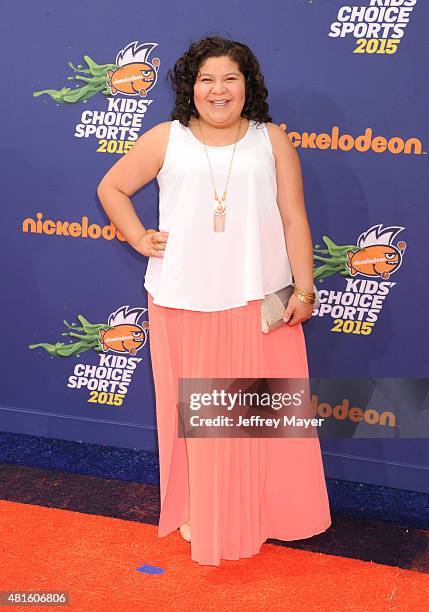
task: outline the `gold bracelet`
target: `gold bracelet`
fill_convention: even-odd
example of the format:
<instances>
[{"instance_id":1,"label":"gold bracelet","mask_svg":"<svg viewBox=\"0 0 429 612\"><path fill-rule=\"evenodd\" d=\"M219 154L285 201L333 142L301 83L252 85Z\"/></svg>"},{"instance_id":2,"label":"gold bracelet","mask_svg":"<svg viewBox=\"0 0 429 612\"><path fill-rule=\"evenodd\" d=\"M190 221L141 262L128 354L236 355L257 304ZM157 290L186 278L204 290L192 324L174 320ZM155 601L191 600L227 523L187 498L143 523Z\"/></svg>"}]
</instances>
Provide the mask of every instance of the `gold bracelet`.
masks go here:
<instances>
[{"instance_id":1,"label":"gold bracelet","mask_svg":"<svg viewBox=\"0 0 429 612\"><path fill-rule=\"evenodd\" d=\"M294 291L297 293L301 294L308 297L314 297L315 295L316 294L312 291L307 291L297 288L299 287L294 287Z\"/></svg>"},{"instance_id":2,"label":"gold bracelet","mask_svg":"<svg viewBox=\"0 0 429 612\"><path fill-rule=\"evenodd\" d=\"M298 299L306 303L312 304L315 302L315 298L307 298L299 294L295 294Z\"/></svg>"},{"instance_id":3,"label":"gold bracelet","mask_svg":"<svg viewBox=\"0 0 429 612\"><path fill-rule=\"evenodd\" d=\"M299 289L298 287L294 287L294 294L302 301L306 303L314 303L316 300L316 296L314 292L311 292Z\"/></svg>"},{"instance_id":4,"label":"gold bracelet","mask_svg":"<svg viewBox=\"0 0 429 612\"><path fill-rule=\"evenodd\" d=\"M296 286L294 286L294 289L299 292L303 294L310 295L308 296L313 296L316 294L312 291L309 291L301 289Z\"/></svg>"}]
</instances>

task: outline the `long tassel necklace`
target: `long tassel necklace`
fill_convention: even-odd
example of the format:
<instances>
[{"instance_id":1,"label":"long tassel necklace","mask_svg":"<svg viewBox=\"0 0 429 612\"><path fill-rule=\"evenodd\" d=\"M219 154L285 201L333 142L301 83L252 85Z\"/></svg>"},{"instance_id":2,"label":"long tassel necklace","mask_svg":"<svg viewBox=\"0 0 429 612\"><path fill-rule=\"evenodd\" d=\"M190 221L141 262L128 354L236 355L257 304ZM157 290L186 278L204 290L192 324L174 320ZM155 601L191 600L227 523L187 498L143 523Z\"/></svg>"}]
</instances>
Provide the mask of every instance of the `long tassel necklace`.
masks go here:
<instances>
[{"instance_id":1,"label":"long tassel necklace","mask_svg":"<svg viewBox=\"0 0 429 612\"><path fill-rule=\"evenodd\" d=\"M219 198L215 185L212 168L206 145L204 139L199 119L198 120L198 124L205 150L209 166L214 192L214 198L216 202L213 211L213 228L215 232L225 232L225 226L226 212L227 208L225 202L227 193L227 189L231 170L241 125L241 116L238 127L236 139L234 146L226 182L225 189L221 198Z\"/></svg>"}]
</instances>

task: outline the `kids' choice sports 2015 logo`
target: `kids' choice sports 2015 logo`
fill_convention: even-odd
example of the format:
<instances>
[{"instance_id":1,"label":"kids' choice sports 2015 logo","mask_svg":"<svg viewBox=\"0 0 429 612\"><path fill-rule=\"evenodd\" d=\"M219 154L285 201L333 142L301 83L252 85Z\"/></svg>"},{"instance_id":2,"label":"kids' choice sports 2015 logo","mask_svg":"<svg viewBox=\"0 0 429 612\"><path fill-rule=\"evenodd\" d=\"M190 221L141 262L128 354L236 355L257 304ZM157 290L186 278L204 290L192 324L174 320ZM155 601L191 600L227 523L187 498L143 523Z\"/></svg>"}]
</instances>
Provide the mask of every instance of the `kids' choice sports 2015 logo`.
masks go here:
<instances>
[{"instance_id":1,"label":"kids' choice sports 2015 logo","mask_svg":"<svg viewBox=\"0 0 429 612\"><path fill-rule=\"evenodd\" d=\"M79 81L75 88L65 87L59 90L47 89L34 92L33 97L48 95L59 104L85 102L99 92L107 97L107 110L87 109L82 111L80 120L75 126L74 137L79 138L95 138L100 142L97 152L122 154L127 152L138 138L143 119L149 106L154 101L147 96L156 84L160 61L159 57L149 58L157 43L139 43L135 41L128 44L116 54L115 63L97 64L89 55L84 55L86 67L80 64L76 67L70 61L68 64L76 74L66 78Z\"/></svg>"},{"instance_id":2,"label":"kids' choice sports 2015 logo","mask_svg":"<svg viewBox=\"0 0 429 612\"><path fill-rule=\"evenodd\" d=\"M63 322L69 330L61 334L73 338L69 343L59 342L54 344L46 343L40 343L29 345L29 349L43 348L53 357L68 358L75 357L80 358L84 352L93 351L99 354L99 363L95 365L91 363L79 361L73 364L73 369L68 379L67 387L76 390L84 389L88 391L88 402L97 404L118 406L122 405L137 367L142 360L138 354L147 342L149 322L141 319L147 309L138 307L131 308L127 305L119 308L109 315L107 323L92 324L80 313L77 318L81 324Z\"/></svg>"},{"instance_id":3,"label":"kids' choice sports 2015 logo","mask_svg":"<svg viewBox=\"0 0 429 612\"><path fill-rule=\"evenodd\" d=\"M346 5L339 8L336 19L331 24L329 36L333 38L341 38L352 36L356 39L356 47L353 52L359 54L396 54L400 40L404 37L406 28L410 20L411 14L418 0L370 0L369 5L363 6L355 6Z\"/></svg>"},{"instance_id":4,"label":"kids' choice sports 2015 logo","mask_svg":"<svg viewBox=\"0 0 429 612\"><path fill-rule=\"evenodd\" d=\"M331 331L367 335L371 333L383 307L385 301L391 290L397 283L391 279L401 266L406 245L402 239L394 243L397 234L405 228L397 226L383 228L381 224L371 227L360 234L356 245L336 245L328 236L323 236L326 249L316 245L314 249L315 268L314 273L315 282L322 283L326 277L338 273L345 277L345 290L331 290L318 287L320 306L313 311L313 316L323 317L328 316L335 320Z\"/></svg>"}]
</instances>

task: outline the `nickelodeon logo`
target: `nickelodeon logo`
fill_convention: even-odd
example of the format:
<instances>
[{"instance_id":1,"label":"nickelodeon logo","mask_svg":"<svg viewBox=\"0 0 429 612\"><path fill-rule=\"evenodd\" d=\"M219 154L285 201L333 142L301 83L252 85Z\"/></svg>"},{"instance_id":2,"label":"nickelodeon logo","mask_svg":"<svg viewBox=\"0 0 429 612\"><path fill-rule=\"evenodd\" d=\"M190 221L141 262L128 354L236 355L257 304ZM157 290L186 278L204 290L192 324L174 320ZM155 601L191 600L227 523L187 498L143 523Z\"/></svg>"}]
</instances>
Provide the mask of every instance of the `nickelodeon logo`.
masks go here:
<instances>
[{"instance_id":1,"label":"nickelodeon logo","mask_svg":"<svg viewBox=\"0 0 429 612\"><path fill-rule=\"evenodd\" d=\"M112 240L116 238L121 241L125 241L125 239L119 231L112 223L103 227L95 223L89 224L87 216L83 216L80 222L74 221L56 221L49 219L43 219L43 213L36 212L37 221L31 218L24 219L21 230L25 233L34 233L39 234L86 238L96 239L103 238L106 240Z\"/></svg>"},{"instance_id":2,"label":"nickelodeon logo","mask_svg":"<svg viewBox=\"0 0 429 612\"><path fill-rule=\"evenodd\" d=\"M340 421L348 420L354 423L358 423L362 421L369 425L377 425L391 427L396 427L396 415L390 411L386 411L380 412L375 409L363 409L356 406L350 407L350 403L348 399L344 399L341 403L334 406L326 402L319 402L318 394L313 394L311 398L311 403L314 414L324 418L333 418Z\"/></svg>"},{"instance_id":3,"label":"nickelodeon logo","mask_svg":"<svg viewBox=\"0 0 429 612\"><path fill-rule=\"evenodd\" d=\"M295 131L287 132L288 136L295 148L328 150L326 149L346 151L355 150L362 153L366 152L370 150L376 153L380 153L389 152L393 154L416 155L421 155L423 151L422 141L416 137L412 137L405 140L399 137L395 137L387 138L383 136L373 136L373 132L372 128L366 128L364 133L355 137L346 133L340 135L340 127L334 126L329 133L301 132ZM279 126L286 131L287 125L283 123Z\"/></svg>"}]
</instances>

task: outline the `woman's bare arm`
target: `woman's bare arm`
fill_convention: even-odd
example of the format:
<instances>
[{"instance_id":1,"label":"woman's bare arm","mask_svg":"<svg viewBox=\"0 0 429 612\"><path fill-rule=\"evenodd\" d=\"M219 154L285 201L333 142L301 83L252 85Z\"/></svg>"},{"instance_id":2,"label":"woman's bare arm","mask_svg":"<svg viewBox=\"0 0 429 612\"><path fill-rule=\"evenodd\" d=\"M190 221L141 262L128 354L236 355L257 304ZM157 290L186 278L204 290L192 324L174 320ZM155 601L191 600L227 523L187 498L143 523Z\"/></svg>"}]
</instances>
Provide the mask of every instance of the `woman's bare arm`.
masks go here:
<instances>
[{"instance_id":1,"label":"woman's bare arm","mask_svg":"<svg viewBox=\"0 0 429 612\"><path fill-rule=\"evenodd\" d=\"M97 192L101 203L109 219L120 232L131 246L136 247L146 230L137 215L130 197L141 188L155 178L162 166L168 140L171 122L164 122L155 126L140 136L132 148L111 167L98 185Z\"/></svg>"},{"instance_id":2,"label":"woman's bare arm","mask_svg":"<svg viewBox=\"0 0 429 612\"><path fill-rule=\"evenodd\" d=\"M295 282L298 288L308 291L313 291L313 251L312 238L305 207L302 174L299 157L287 134L278 125L271 123L266 123L272 145L274 155L276 162L277 188L277 200L283 223L287 250Z\"/></svg>"}]
</instances>

